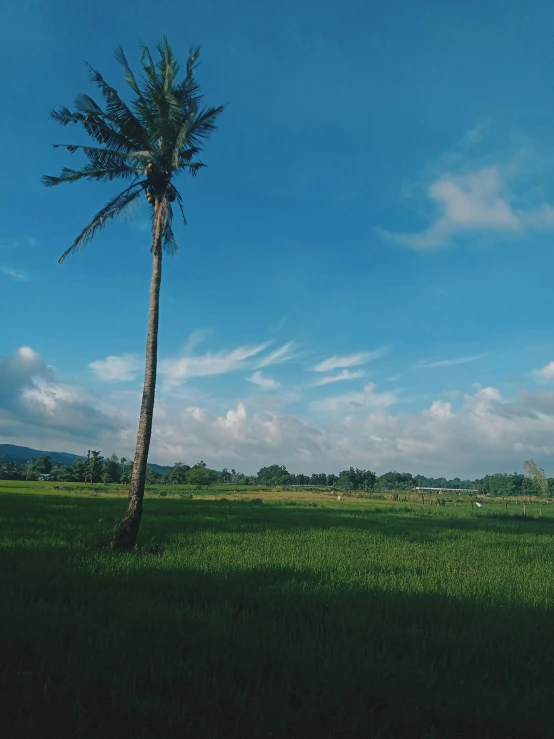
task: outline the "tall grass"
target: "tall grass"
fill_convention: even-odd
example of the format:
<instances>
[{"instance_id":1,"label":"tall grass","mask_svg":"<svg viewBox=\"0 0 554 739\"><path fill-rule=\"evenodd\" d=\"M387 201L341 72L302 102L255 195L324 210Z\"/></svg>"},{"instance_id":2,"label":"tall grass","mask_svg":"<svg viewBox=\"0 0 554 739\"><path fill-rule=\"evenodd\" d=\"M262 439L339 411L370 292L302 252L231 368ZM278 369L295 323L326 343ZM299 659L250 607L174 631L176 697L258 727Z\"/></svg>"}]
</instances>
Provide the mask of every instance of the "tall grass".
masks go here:
<instances>
[{"instance_id":1,"label":"tall grass","mask_svg":"<svg viewBox=\"0 0 554 739\"><path fill-rule=\"evenodd\" d=\"M147 499L139 551L115 555L102 547L125 505L121 498L6 484L0 487L1 658L0 690L5 706L0 717L4 737L136 737L154 739L173 737L470 737L553 737L554 717L551 694L553 668L554 524L547 519L490 518L504 506L488 504L478 511L455 502L442 506L350 500L342 504L321 496L312 501L263 498L261 506L248 499Z\"/></svg>"}]
</instances>

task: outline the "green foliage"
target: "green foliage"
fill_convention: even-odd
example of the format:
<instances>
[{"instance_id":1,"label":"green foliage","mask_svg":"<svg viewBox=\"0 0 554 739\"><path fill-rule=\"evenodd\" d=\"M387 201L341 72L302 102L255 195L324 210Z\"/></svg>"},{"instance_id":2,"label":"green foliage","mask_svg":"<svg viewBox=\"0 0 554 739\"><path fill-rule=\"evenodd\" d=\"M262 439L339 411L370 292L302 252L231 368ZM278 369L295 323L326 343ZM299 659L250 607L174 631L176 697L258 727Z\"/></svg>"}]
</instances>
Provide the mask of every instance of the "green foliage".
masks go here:
<instances>
[{"instance_id":1,"label":"green foliage","mask_svg":"<svg viewBox=\"0 0 554 739\"><path fill-rule=\"evenodd\" d=\"M351 490L366 491L370 491L374 489L376 478L376 474L369 470L354 469L352 466L349 470L345 470L340 473L336 484L339 489L347 491Z\"/></svg>"},{"instance_id":2,"label":"green foliage","mask_svg":"<svg viewBox=\"0 0 554 739\"><path fill-rule=\"evenodd\" d=\"M84 476L85 482L96 483L102 479L103 465L103 458L99 451L94 451L88 450L87 454L87 458L84 464Z\"/></svg>"},{"instance_id":3,"label":"green foliage","mask_svg":"<svg viewBox=\"0 0 554 739\"><path fill-rule=\"evenodd\" d=\"M50 456L44 455L39 456L34 466L34 472L37 474L50 474L52 469L52 465Z\"/></svg>"},{"instance_id":4,"label":"green foliage","mask_svg":"<svg viewBox=\"0 0 554 739\"><path fill-rule=\"evenodd\" d=\"M187 472L190 470L190 466L185 464L181 462L177 462L166 474L166 478L168 483L173 485L180 484L184 484L186 481Z\"/></svg>"},{"instance_id":5,"label":"green foliage","mask_svg":"<svg viewBox=\"0 0 554 739\"><path fill-rule=\"evenodd\" d=\"M217 480L217 476L215 471L207 468L206 466L195 466L189 470L186 475L186 479L187 483L197 486L200 489L211 485Z\"/></svg>"},{"instance_id":6,"label":"green foliage","mask_svg":"<svg viewBox=\"0 0 554 739\"><path fill-rule=\"evenodd\" d=\"M284 485L291 484L291 476L284 465L279 465L275 464L268 467L264 467L259 470L257 474L257 479L258 483L270 486Z\"/></svg>"},{"instance_id":7,"label":"green foliage","mask_svg":"<svg viewBox=\"0 0 554 739\"><path fill-rule=\"evenodd\" d=\"M104 461L102 476L103 481L117 483L121 481L121 466L120 461L117 455L114 452L109 458Z\"/></svg>"}]
</instances>

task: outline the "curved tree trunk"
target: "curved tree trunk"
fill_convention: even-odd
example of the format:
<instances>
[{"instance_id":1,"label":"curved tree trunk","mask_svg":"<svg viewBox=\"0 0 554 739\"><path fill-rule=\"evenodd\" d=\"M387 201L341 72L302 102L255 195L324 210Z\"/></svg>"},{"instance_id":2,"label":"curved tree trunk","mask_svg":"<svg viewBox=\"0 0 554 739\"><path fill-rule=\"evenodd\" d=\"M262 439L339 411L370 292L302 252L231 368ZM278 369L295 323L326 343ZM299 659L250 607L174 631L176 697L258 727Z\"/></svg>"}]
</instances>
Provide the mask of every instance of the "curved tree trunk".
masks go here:
<instances>
[{"instance_id":1,"label":"curved tree trunk","mask_svg":"<svg viewBox=\"0 0 554 739\"><path fill-rule=\"evenodd\" d=\"M145 377L136 448L128 500L128 508L115 533L111 548L119 550L130 550L135 546L141 520L149 449L151 437L157 369L157 356L159 309L159 299L162 271L162 239L165 222L165 210L163 201L157 200L154 211L153 268L150 289L150 298L146 355Z\"/></svg>"}]
</instances>

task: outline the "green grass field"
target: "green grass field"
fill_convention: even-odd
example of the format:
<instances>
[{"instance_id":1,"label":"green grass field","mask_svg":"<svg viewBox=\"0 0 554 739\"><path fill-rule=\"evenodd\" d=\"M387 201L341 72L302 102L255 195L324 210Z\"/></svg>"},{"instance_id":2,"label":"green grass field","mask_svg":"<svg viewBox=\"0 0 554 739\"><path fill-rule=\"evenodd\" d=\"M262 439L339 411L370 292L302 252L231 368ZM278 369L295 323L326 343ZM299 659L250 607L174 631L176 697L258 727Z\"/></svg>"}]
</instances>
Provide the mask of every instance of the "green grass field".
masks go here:
<instances>
[{"instance_id":1,"label":"green grass field","mask_svg":"<svg viewBox=\"0 0 554 739\"><path fill-rule=\"evenodd\" d=\"M346 499L342 504L329 496L305 493L259 494L261 505L243 493L194 495L193 499L152 496L147 499L138 552L117 555L101 547L126 506L123 497L98 485L94 492L54 489L50 484L0 483L1 661L0 667L1 737L134 737L142 739L177 737L369 737L427 737L431 738L554 737L554 576L554 518L538 518L538 505L527 507L528 518L504 517L504 506L487 501L477 510L464 498L445 505Z\"/></svg>"}]
</instances>

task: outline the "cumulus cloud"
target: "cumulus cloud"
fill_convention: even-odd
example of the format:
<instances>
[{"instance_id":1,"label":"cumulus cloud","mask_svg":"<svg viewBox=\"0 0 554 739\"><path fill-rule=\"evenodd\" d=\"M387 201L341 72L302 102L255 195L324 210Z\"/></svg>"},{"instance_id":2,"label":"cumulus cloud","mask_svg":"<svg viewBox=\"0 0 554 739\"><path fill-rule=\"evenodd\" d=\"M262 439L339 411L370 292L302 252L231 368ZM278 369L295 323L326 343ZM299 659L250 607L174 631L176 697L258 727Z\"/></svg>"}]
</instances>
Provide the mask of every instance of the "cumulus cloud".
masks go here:
<instances>
[{"instance_id":1,"label":"cumulus cloud","mask_svg":"<svg viewBox=\"0 0 554 739\"><path fill-rule=\"evenodd\" d=\"M248 381L254 384L263 389L269 390L276 389L280 387L280 383L272 378L264 376L262 372L258 370L251 375L248 379Z\"/></svg>"},{"instance_id":2,"label":"cumulus cloud","mask_svg":"<svg viewBox=\"0 0 554 739\"><path fill-rule=\"evenodd\" d=\"M520 236L534 230L554 229L554 207L544 202L527 203L525 208L516 206L518 202L522 202L521 193L517 192L513 183L514 173L508 166L497 165L478 167L468 172L460 173L447 171L432 180L426 191L426 197L436 210L436 215L428 227L421 231L413 233L397 233L381 230L382 235L394 242L415 249L428 250L442 247L459 235L471 233L493 233ZM467 134L475 143L482 132L477 128L473 135Z\"/></svg>"},{"instance_id":3,"label":"cumulus cloud","mask_svg":"<svg viewBox=\"0 0 554 739\"><path fill-rule=\"evenodd\" d=\"M439 398L417 413L391 412L393 398L384 393L378 394L371 383L362 393L349 394L324 407L314 420L268 411L251 413L246 403L240 403L222 416L200 407L189 407L178 413L168 404L157 408L152 453L157 460L168 463L177 459L204 459L214 466L232 464L247 472L255 472L260 466L276 462L285 464L294 471L337 471L351 465L373 469L380 473L392 469L403 469L426 474L453 476L480 476L493 471L509 471L520 468L524 459L533 457L554 471L554 392L540 393L521 392L511 399L505 399L497 388L485 387L463 396L456 409L451 402Z\"/></svg>"},{"instance_id":4,"label":"cumulus cloud","mask_svg":"<svg viewBox=\"0 0 554 739\"><path fill-rule=\"evenodd\" d=\"M544 367L540 369L533 372L535 379L539 382L554 382L554 361L551 361Z\"/></svg>"},{"instance_id":5,"label":"cumulus cloud","mask_svg":"<svg viewBox=\"0 0 554 739\"><path fill-rule=\"evenodd\" d=\"M406 413L393 392L380 392L372 382L361 390L315 401L307 411L291 414L276 405L261 407L255 400L230 402L216 401L191 394L188 401L176 402L174 395L161 396L156 405L150 460L169 464L181 459L191 463L201 458L216 468L232 465L250 474L270 463L284 463L293 471L338 471L352 465L377 470L403 469L425 474L472 477L495 471L518 470L525 459L533 457L552 474L554 470L554 392L538 388L535 392L523 390L507 398L495 387L479 387L467 395L440 394L419 411ZM82 452L94 444L100 449L130 455L133 449L138 419L139 395L116 391L103 401L94 394L60 381L55 371L30 347L22 347L11 357L0 360L0 437L5 441L53 449ZM545 379L554 379L552 364L543 367ZM30 443L40 437L42 444ZM119 409L116 417L112 407Z\"/></svg>"},{"instance_id":6,"label":"cumulus cloud","mask_svg":"<svg viewBox=\"0 0 554 739\"><path fill-rule=\"evenodd\" d=\"M90 363L89 366L100 380L108 382L120 382L131 381L135 379L143 366L143 362L135 355L131 354L116 356L109 356L103 360L97 360Z\"/></svg>"},{"instance_id":7,"label":"cumulus cloud","mask_svg":"<svg viewBox=\"0 0 554 739\"><path fill-rule=\"evenodd\" d=\"M312 384L315 387L330 384L337 382L357 379L362 377L365 375L365 371L360 370L352 372L346 369L336 375L331 375L320 378Z\"/></svg>"},{"instance_id":8,"label":"cumulus cloud","mask_svg":"<svg viewBox=\"0 0 554 739\"><path fill-rule=\"evenodd\" d=\"M342 356L334 356L318 363L313 369L316 372L329 372L338 369L361 365L373 360L383 357L387 352L387 347L382 347L376 350L365 352L360 352L352 355Z\"/></svg>"},{"instance_id":9,"label":"cumulus cloud","mask_svg":"<svg viewBox=\"0 0 554 739\"><path fill-rule=\"evenodd\" d=\"M12 357L7 357L0 361L0 433L6 433L5 429L9 429L10 435L22 434L33 435L47 432L55 436L64 435L93 439L103 432L116 433L120 427L120 422L115 416L109 415L101 409L99 399L80 388L59 382L53 369L30 347L20 347Z\"/></svg>"}]
</instances>

